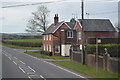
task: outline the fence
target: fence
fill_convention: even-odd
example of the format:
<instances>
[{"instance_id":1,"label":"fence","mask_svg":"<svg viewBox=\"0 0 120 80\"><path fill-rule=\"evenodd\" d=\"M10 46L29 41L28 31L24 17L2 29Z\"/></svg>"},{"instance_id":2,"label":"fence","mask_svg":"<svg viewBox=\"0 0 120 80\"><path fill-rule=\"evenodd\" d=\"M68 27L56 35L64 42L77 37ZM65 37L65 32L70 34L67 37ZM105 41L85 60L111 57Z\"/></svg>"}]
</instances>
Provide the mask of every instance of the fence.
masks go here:
<instances>
[{"instance_id":1,"label":"fence","mask_svg":"<svg viewBox=\"0 0 120 80\"><path fill-rule=\"evenodd\" d=\"M107 53L106 55L102 56L99 56L98 59L98 67L103 68L105 70L113 72L120 73L120 70L118 66L120 66L117 64L120 64L120 59L116 59L115 57L115 59L110 57ZM82 53L79 51L73 51L71 48L70 51L70 59L77 62L81 63L82 61ZM95 66L96 64L96 58L95 54L86 54L85 64L88 65L90 65Z\"/></svg>"}]
</instances>

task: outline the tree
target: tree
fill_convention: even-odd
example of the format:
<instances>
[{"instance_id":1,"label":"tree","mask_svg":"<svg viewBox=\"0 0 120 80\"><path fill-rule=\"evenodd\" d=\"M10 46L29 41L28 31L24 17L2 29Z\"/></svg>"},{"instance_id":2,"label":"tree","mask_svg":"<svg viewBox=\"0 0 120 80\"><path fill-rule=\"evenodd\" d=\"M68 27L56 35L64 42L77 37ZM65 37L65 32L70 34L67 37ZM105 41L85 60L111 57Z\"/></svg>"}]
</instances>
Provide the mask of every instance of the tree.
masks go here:
<instances>
[{"instance_id":1,"label":"tree","mask_svg":"<svg viewBox=\"0 0 120 80\"><path fill-rule=\"evenodd\" d=\"M32 13L33 17L28 21L27 29L25 30L28 32L32 32L34 33L38 32L42 33L46 31L48 23L48 16L49 12L50 12L46 6L42 5L38 7L37 11L33 12Z\"/></svg>"}]
</instances>

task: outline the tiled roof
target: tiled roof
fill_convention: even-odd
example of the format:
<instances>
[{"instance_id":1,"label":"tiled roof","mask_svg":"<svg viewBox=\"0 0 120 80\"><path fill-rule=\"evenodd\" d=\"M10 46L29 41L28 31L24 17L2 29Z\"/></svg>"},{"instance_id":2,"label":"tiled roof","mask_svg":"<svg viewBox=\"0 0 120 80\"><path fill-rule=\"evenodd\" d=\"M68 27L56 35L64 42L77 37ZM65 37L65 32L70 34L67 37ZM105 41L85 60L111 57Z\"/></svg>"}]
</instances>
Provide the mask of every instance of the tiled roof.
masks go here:
<instances>
[{"instance_id":1,"label":"tiled roof","mask_svg":"<svg viewBox=\"0 0 120 80\"><path fill-rule=\"evenodd\" d=\"M76 23L69 22L65 22L63 21L58 23L55 25L53 24L46 30L47 31L42 34L51 34L55 32L57 28L58 29L60 26L61 25L63 25L61 24L66 23L68 26L69 27L72 29L74 28L75 24Z\"/></svg>"},{"instance_id":2,"label":"tiled roof","mask_svg":"<svg viewBox=\"0 0 120 80\"><path fill-rule=\"evenodd\" d=\"M116 31L109 19L83 19L85 20L78 19L82 26L85 32L86 31L91 31L96 32L94 31L102 32L100 31L105 32L107 32L105 31L110 32L115 32Z\"/></svg>"}]
</instances>

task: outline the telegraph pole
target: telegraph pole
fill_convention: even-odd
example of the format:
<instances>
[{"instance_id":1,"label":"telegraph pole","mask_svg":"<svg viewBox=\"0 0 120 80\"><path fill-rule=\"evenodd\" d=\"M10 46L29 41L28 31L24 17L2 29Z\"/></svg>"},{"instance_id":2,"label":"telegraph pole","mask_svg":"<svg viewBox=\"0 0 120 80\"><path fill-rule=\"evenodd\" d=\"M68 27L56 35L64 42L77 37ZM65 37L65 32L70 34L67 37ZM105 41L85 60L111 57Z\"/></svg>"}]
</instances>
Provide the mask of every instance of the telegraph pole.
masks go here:
<instances>
[{"instance_id":1,"label":"telegraph pole","mask_svg":"<svg viewBox=\"0 0 120 80\"><path fill-rule=\"evenodd\" d=\"M82 21L84 18L84 0L82 0L81 6L82 12L82 16L81 14L82 17Z\"/></svg>"},{"instance_id":2,"label":"telegraph pole","mask_svg":"<svg viewBox=\"0 0 120 80\"><path fill-rule=\"evenodd\" d=\"M82 28L82 54L81 58L82 60L82 64L85 64L85 50L84 47L85 49L84 42L84 27L83 27ZM81 24L83 26L84 15L84 0L82 0L81 4L81 8L82 14L81 15L82 19Z\"/></svg>"}]
</instances>

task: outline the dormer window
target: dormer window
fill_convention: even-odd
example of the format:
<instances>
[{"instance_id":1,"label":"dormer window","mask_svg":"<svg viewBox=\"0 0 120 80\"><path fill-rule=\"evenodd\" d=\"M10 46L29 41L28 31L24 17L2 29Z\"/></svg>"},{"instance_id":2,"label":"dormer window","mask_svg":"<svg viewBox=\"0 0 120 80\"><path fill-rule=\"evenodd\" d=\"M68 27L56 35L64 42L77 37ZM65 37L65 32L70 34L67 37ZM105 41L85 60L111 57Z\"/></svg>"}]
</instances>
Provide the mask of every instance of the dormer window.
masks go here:
<instances>
[{"instance_id":1,"label":"dormer window","mask_svg":"<svg viewBox=\"0 0 120 80\"><path fill-rule=\"evenodd\" d=\"M67 34L67 38L73 38L73 31L68 31Z\"/></svg>"}]
</instances>

